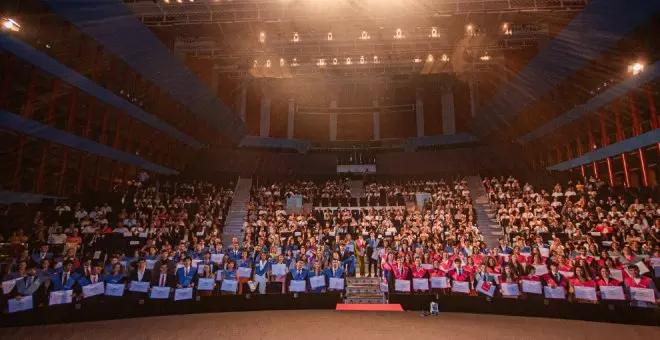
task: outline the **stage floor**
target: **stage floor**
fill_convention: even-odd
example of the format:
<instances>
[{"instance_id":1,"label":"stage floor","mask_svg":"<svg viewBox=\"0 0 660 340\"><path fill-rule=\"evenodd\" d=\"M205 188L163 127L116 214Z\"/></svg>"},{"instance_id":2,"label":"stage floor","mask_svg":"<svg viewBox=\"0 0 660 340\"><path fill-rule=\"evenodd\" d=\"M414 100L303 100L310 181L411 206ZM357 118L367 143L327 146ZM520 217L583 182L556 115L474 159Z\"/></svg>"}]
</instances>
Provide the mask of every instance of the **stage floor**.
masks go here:
<instances>
[{"instance_id":1,"label":"stage floor","mask_svg":"<svg viewBox=\"0 0 660 340\"><path fill-rule=\"evenodd\" d=\"M12 339L161 339L194 340L227 338L254 339L379 339L538 339L604 339L613 338L630 340L641 339L660 339L660 327L638 326L553 319L455 313L444 313L439 316L421 317L419 312L392 313L388 312L354 312L314 310L310 311L265 311L169 316L68 324L0 329L0 339Z\"/></svg>"}]
</instances>

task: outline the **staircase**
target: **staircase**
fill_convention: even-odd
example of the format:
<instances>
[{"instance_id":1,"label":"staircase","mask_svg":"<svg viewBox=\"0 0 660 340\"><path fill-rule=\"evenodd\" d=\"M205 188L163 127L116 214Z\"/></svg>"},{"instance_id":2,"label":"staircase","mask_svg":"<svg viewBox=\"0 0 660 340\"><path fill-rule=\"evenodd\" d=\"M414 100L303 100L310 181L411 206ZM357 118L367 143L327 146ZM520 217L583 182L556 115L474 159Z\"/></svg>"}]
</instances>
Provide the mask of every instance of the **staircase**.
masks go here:
<instances>
[{"instance_id":1,"label":"staircase","mask_svg":"<svg viewBox=\"0 0 660 340\"><path fill-rule=\"evenodd\" d=\"M223 243L227 248L231 247L231 242L233 237L238 237L240 241L242 234L243 224L247 218L248 210L248 204L250 200L250 192L252 185L252 178L239 178L232 197L232 202L228 212L227 218L223 232Z\"/></svg>"},{"instance_id":2,"label":"staircase","mask_svg":"<svg viewBox=\"0 0 660 340\"><path fill-rule=\"evenodd\" d=\"M351 191L351 195L352 197L357 199L361 198L365 196L364 184L362 180L351 180L349 183L349 187Z\"/></svg>"},{"instance_id":3,"label":"staircase","mask_svg":"<svg viewBox=\"0 0 660 340\"><path fill-rule=\"evenodd\" d=\"M495 218L495 211L491 208L486 191L479 176L467 176L466 180L470 190L476 215L477 225L479 230L483 236L485 244L489 247L496 247L498 244L498 238L503 235L501 227Z\"/></svg>"},{"instance_id":4,"label":"staircase","mask_svg":"<svg viewBox=\"0 0 660 340\"><path fill-rule=\"evenodd\" d=\"M362 278L350 277L346 279L346 292L344 302L346 304L385 304L385 299L383 294L380 290L380 278Z\"/></svg>"}]
</instances>

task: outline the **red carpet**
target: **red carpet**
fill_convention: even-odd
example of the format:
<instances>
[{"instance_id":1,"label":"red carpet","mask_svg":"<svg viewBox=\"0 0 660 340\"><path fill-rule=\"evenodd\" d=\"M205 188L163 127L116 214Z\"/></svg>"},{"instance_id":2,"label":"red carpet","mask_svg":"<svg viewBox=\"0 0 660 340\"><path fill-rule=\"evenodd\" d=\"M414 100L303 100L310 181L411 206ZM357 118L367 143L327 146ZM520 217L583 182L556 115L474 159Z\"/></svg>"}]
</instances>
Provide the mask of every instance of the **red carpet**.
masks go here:
<instances>
[{"instance_id":1,"label":"red carpet","mask_svg":"<svg viewBox=\"0 0 660 340\"><path fill-rule=\"evenodd\" d=\"M383 311L398 312L402 312L403 310L400 304L341 304L339 302L336 306L336 311Z\"/></svg>"}]
</instances>

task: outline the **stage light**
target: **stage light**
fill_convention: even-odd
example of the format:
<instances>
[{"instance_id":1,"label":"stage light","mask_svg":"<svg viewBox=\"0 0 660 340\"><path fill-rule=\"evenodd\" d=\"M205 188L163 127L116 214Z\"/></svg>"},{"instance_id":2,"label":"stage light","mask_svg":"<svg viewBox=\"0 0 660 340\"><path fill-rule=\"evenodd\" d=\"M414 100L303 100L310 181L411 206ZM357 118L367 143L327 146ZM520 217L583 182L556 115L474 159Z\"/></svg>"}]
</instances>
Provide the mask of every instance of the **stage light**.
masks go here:
<instances>
[{"instance_id":1,"label":"stage light","mask_svg":"<svg viewBox=\"0 0 660 340\"><path fill-rule=\"evenodd\" d=\"M330 41L334 40L333 39L333 35L332 32L329 32L327 36L327 40Z\"/></svg>"},{"instance_id":2,"label":"stage light","mask_svg":"<svg viewBox=\"0 0 660 340\"><path fill-rule=\"evenodd\" d=\"M437 38L439 36L438 33L437 29L436 27L432 27L431 32L431 37L433 38Z\"/></svg>"},{"instance_id":3,"label":"stage light","mask_svg":"<svg viewBox=\"0 0 660 340\"><path fill-rule=\"evenodd\" d=\"M370 38L369 34L365 31L362 31L360 39L363 40L369 40Z\"/></svg>"},{"instance_id":4,"label":"stage light","mask_svg":"<svg viewBox=\"0 0 660 340\"><path fill-rule=\"evenodd\" d=\"M361 56L359 62L361 64L365 64L365 60L364 56Z\"/></svg>"},{"instance_id":5,"label":"stage light","mask_svg":"<svg viewBox=\"0 0 660 340\"><path fill-rule=\"evenodd\" d=\"M509 24L509 23L504 22L506 23L503 23L502 28L504 35L512 35L512 30Z\"/></svg>"},{"instance_id":6,"label":"stage light","mask_svg":"<svg viewBox=\"0 0 660 340\"><path fill-rule=\"evenodd\" d=\"M293 36L293 40L291 41L295 42L298 42L299 40L299 34L296 32L294 32Z\"/></svg>"},{"instance_id":7,"label":"stage light","mask_svg":"<svg viewBox=\"0 0 660 340\"><path fill-rule=\"evenodd\" d=\"M169 4L170 2L170 0L163 0L164 3Z\"/></svg>"},{"instance_id":8,"label":"stage light","mask_svg":"<svg viewBox=\"0 0 660 340\"><path fill-rule=\"evenodd\" d=\"M420 58L416 58L412 61L415 63L421 63L422 61L422 59Z\"/></svg>"},{"instance_id":9,"label":"stage light","mask_svg":"<svg viewBox=\"0 0 660 340\"><path fill-rule=\"evenodd\" d=\"M271 67L271 62L272 61L268 60L266 62L266 67L269 68Z\"/></svg>"},{"instance_id":10,"label":"stage light","mask_svg":"<svg viewBox=\"0 0 660 340\"><path fill-rule=\"evenodd\" d=\"M260 44L261 43L265 43L266 37L266 36L265 32L260 32L259 37Z\"/></svg>"},{"instance_id":11,"label":"stage light","mask_svg":"<svg viewBox=\"0 0 660 340\"><path fill-rule=\"evenodd\" d=\"M299 65L297 62L297 59L295 58L293 58L291 65L293 67L295 67Z\"/></svg>"},{"instance_id":12,"label":"stage light","mask_svg":"<svg viewBox=\"0 0 660 340\"><path fill-rule=\"evenodd\" d=\"M469 23L466 27L467 32L468 31L472 31L473 30L473 26L470 24Z\"/></svg>"},{"instance_id":13,"label":"stage light","mask_svg":"<svg viewBox=\"0 0 660 340\"><path fill-rule=\"evenodd\" d=\"M645 65L639 62L637 62L628 66L628 72L631 73L633 74L631 75L636 75L642 72L643 72Z\"/></svg>"},{"instance_id":14,"label":"stage light","mask_svg":"<svg viewBox=\"0 0 660 340\"><path fill-rule=\"evenodd\" d=\"M351 65L352 63L351 58L349 57L347 57L345 61L346 63L346 65Z\"/></svg>"},{"instance_id":15,"label":"stage light","mask_svg":"<svg viewBox=\"0 0 660 340\"><path fill-rule=\"evenodd\" d=\"M177 3L181 4L183 1L184 0L177 0Z\"/></svg>"},{"instance_id":16,"label":"stage light","mask_svg":"<svg viewBox=\"0 0 660 340\"><path fill-rule=\"evenodd\" d=\"M405 38L402 33L402 31L400 28L396 30L394 38L397 39L401 39Z\"/></svg>"},{"instance_id":17,"label":"stage light","mask_svg":"<svg viewBox=\"0 0 660 340\"><path fill-rule=\"evenodd\" d=\"M5 18L3 19L2 20L2 27L7 30L16 32L20 31L21 27L17 22L10 18Z\"/></svg>"},{"instance_id":18,"label":"stage light","mask_svg":"<svg viewBox=\"0 0 660 340\"><path fill-rule=\"evenodd\" d=\"M189 2L194 2L196 0L189 0Z\"/></svg>"},{"instance_id":19,"label":"stage light","mask_svg":"<svg viewBox=\"0 0 660 340\"><path fill-rule=\"evenodd\" d=\"M488 61L490 60L490 56L486 55L482 56L480 58L481 61Z\"/></svg>"},{"instance_id":20,"label":"stage light","mask_svg":"<svg viewBox=\"0 0 660 340\"><path fill-rule=\"evenodd\" d=\"M378 64L379 62L378 56L374 56L373 58L373 62L374 64Z\"/></svg>"},{"instance_id":21,"label":"stage light","mask_svg":"<svg viewBox=\"0 0 660 340\"><path fill-rule=\"evenodd\" d=\"M280 58L280 66L283 67L285 62L283 58Z\"/></svg>"},{"instance_id":22,"label":"stage light","mask_svg":"<svg viewBox=\"0 0 660 340\"><path fill-rule=\"evenodd\" d=\"M444 62L448 62L449 60L448 56L445 54L443 54L441 58L442 61Z\"/></svg>"},{"instance_id":23,"label":"stage light","mask_svg":"<svg viewBox=\"0 0 660 340\"><path fill-rule=\"evenodd\" d=\"M258 66L258 61L256 60L255 59L253 64L255 68L256 67Z\"/></svg>"},{"instance_id":24,"label":"stage light","mask_svg":"<svg viewBox=\"0 0 660 340\"><path fill-rule=\"evenodd\" d=\"M426 59L427 62L433 62L434 60L434 58L432 54L429 54Z\"/></svg>"},{"instance_id":25,"label":"stage light","mask_svg":"<svg viewBox=\"0 0 660 340\"><path fill-rule=\"evenodd\" d=\"M317 64L319 67L323 67L327 64L326 63L325 59L322 58L318 60Z\"/></svg>"},{"instance_id":26,"label":"stage light","mask_svg":"<svg viewBox=\"0 0 660 340\"><path fill-rule=\"evenodd\" d=\"M338 59L337 58L333 58L333 62L332 60L333 65L338 65Z\"/></svg>"}]
</instances>

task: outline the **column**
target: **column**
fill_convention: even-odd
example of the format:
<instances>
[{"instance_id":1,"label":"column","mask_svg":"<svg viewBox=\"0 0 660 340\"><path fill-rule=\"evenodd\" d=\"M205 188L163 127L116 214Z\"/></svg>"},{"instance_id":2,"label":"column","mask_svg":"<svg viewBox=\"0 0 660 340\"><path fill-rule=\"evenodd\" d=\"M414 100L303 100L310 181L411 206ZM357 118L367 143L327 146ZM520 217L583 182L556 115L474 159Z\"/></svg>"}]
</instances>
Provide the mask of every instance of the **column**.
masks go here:
<instances>
[{"instance_id":1,"label":"column","mask_svg":"<svg viewBox=\"0 0 660 340\"><path fill-rule=\"evenodd\" d=\"M247 121L246 120L246 109L247 91L247 87L246 80L242 80L239 86L239 90L238 95L236 99L236 107L237 113L243 122Z\"/></svg>"},{"instance_id":2,"label":"column","mask_svg":"<svg viewBox=\"0 0 660 340\"><path fill-rule=\"evenodd\" d=\"M423 89L419 87L416 91L416 103L415 107L416 113L416 119L417 137L421 137L424 136L424 112L423 93Z\"/></svg>"},{"instance_id":3,"label":"column","mask_svg":"<svg viewBox=\"0 0 660 340\"><path fill-rule=\"evenodd\" d=\"M271 104L271 99L264 94L263 94L261 99L260 120L260 137L268 137L269 135L270 126Z\"/></svg>"},{"instance_id":4,"label":"column","mask_svg":"<svg viewBox=\"0 0 660 340\"><path fill-rule=\"evenodd\" d=\"M620 110L619 106L620 102L618 99L613 102L613 109L616 127L616 141L619 142L623 141L624 137L621 120L620 114ZM624 183L625 187L630 187L630 180L627 159L626 153L625 152L621 154L622 164L624 172Z\"/></svg>"},{"instance_id":5,"label":"column","mask_svg":"<svg viewBox=\"0 0 660 340\"><path fill-rule=\"evenodd\" d=\"M380 138L380 111L378 99L373 101L374 110L372 114L373 116L373 132L374 134L373 139L375 140L379 140Z\"/></svg>"},{"instance_id":6,"label":"column","mask_svg":"<svg viewBox=\"0 0 660 340\"><path fill-rule=\"evenodd\" d=\"M470 107L471 117L474 117L476 114L476 109L478 105L478 95L477 90L478 90L475 77L472 73L470 76L469 82L470 100Z\"/></svg>"},{"instance_id":7,"label":"column","mask_svg":"<svg viewBox=\"0 0 660 340\"><path fill-rule=\"evenodd\" d=\"M607 129L605 123L605 114L604 110L599 110L599 119L601 134L601 147L606 147L609 143L607 132ZM609 179L609 183L612 188L614 185L614 181L611 157L607 157L606 160L607 168Z\"/></svg>"},{"instance_id":8,"label":"column","mask_svg":"<svg viewBox=\"0 0 660 340\"><path fill-rule=\"evenodd\" d=\"M441 91L442 109L442 115L443 135L452 135L456 133L455 123L454 102L454 96L451 87L445 87L443 86Z\"/></svg>"},{"instance_id":9,"label":"column","mask_svg":"<svg viewBox=\"0 0 660 340\"><path fill-rule=\"evenodd\" d=\"M642 133L641 126L638 115L638 111L636 103L636 98L634 92L629 92L629 106L631 114L633 125L633 132L635 136L637 136ZM640 160L640 165L642 181L642 186L648 186L648 178L646 166L646 162L644 152L644 148L638 148L638 156Z\"/></svg>"},{"instance_id":10,"label":"column","mask_svg":"<svg viewBox=\"0 0 660 340\"><path fill-rule=\"evenodd\" d=\"M296 99L290 98L288 102L288 106L287 125L287 138L292 139L294 135L294 130L295 108L295 100Z\"/></svg>"},{"instance_id":11,"label":"column","mask_svg":"<svg viewBox=\"0 0 660 340\"><path fill-rule=\"evenodd\" d=\"M337 137L337 113L335 109L337 108L337 102L336 100L332 100L330 104L331 111L329 115L330 124L329 127L329 139L332 141L336 141Z\"/></svg>"}]
</instances>

